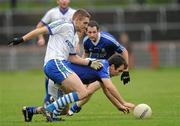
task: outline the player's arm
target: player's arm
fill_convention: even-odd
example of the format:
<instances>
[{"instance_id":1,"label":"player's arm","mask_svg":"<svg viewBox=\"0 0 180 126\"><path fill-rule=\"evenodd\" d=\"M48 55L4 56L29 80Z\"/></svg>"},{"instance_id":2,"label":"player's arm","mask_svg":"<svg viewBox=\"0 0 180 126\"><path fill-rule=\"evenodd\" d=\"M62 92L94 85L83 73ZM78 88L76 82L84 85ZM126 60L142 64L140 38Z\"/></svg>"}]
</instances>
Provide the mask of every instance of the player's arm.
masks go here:
<instances>
[{"instance_id":1,"label":"player's arm","mask_svg":"<svg viewBox=\"0 0 180 126\"><path fill-rule=\"evenodd\" d=\"M84 50L82 57L84 58L88 58L89 57L89 53L86 53Z\"/></svg>"},{"instance_id":2,"label":"player's arm","mask_svg":"<svg viewBox=\"0 0 180 126\"><path fill-rule=\"evenodd\" d=\"M126 68L121 75L121 82L122 80L124 85L128 83L130 80L130 76L129 71L127 66L127 70ZM128 65L129 61L128 52L124 47L124 49L121 54L121 55L125 60L127 63Z\"/></svg>"},{"instance_id":3,"label":"player's arm","mask_svg":"<svg viewBox=\"0 0 180 126\"><path fill-rule=\"evenodd\" d=\"M122 104L126 102L125 101L116 88L113 84L111 80L107 78L102 79L103 82L102 87L103 88L104 88L115 98Z\"/></svg>"},{"instance_id":4,"label":"player's arm","mask_svg":"<svg viewBox=\"0 0 180 126\"><path fill-rule=\"evenodd\" d=\"M126 85L129 81L130 83L130 76L129 71L127 66L127 70L126 68L121 75L121 81L123 81L123 84ZM129 60L128 62L129 58L128 56L128 52L125 48L121 54L123 58L124 58L128 65Z\"/></svg>"},{"instance_id":5,"label":"player's arm","mask_svg":"<svg viewBox=\"0 0 180 126\"><path fill-rule=\"evenodd\" d=\"M93 60L93 61L88 59L84 59L77 55L70 55L68 59L73 63L76 64L90 66L92 68L97 70L101 68L103 65L99 60Z\"/></svg>"},{"instance_id":6,"label":"player's arm","mask_svg":"<svg viewBox=\"0 0 180 126\"><path fill-rule=\"evenodd\" d=\"M114 85L111 80L106 78L107 79L102 79L103 83L102 85L101 85L104 91L104 92L113 104L121 110L120 108L124 106L127 108L125 110L127 113L128 109L129 108L133 108L134 106L134 104L126 102L120 94L117 89Z\"/></svg>"},{"instance_id":7,"label":"player's arm","mask_svg":"<svg viewBox=\"0 0 180 126\"><path fill-rule=\"evenodd\" d=\"M90 52L88 51L88 47L87 43L88 43L84 37L83 44L84 49L82 57L84 58L88 58L90 56Z\"/></svg>"},{"instance_id":8,"label":"player's arm","mask_svg":"<svg viewBox=\"0 0 180 126\"><path fill-rule=\"evenodd\" d=\"M38 35L48 33L48 28L44 26L45 27L38 28L28 33L22 37L18 38L14 38L12 41L8 43L9 46L14 45L16 45L24 42L32 39L33 38L37 37Z\"/></svg>"},{"instance_id":9,"label":"player's arm","mask_svg":"<svg viewBox=\"0 0 180 126\"><path fill-rule=\"evenodd\" d=\"M129 63L129 55L127 49L122 46L119 44L118 45L117 52L120 52L118 54L122 56L125 60L127 63L128 65ZM124 85L128 83L130 81L130 77L128 68L127 66L127 70L126 68L121 75L121 82L122 80Z\"/></svg>"},{"instance_id":10,"label":"player's arm","mask_svg":"<svg viewBox=\"0 0 180 126\"><path fill-rule=\"evenodd\" d=\"M102 86L103 91L106 96L117 109L125 113L128 113L128 109L119 102L116 98L112 96L110 92L104 87L104 89Z\"/></svg>"},{"instance_id":11,"label":"player's arm","mask_svg":"<svg viewBox=\"0 0 180 126\"><path fill-rule=\"evenodd\" d=\"M45 44L45 40L43 35L41 33L38 37L37 44L40 46L44 46ZM40 28L44 26L44 25L41 21L37 24L36 28Z\"/></svg>"},{"instance_id":12,"label":"player's arm","mask_svg":"<svg viewBox=\"0 0 180 126\"><path fill-rule=\"evenodd\" d=\"M121 54L121 55L125 60L128 65L129 63L129 59L128 52L126 48L124 48ZM128 66L126 70L123 71L128 71Z\"/></svg>"},{"instance_id":13,"label":"player's arm","mask_svg":"<svg viewBox=\"0 0 180 126\"><path fill-rule=\"evenodd\" d=\"M38 36L42 34L44 34L48 33L48 28L44 26L40 28L38 28L28 33L22 37L24 41L27 41Z\"/></svg>"}]
</instances>

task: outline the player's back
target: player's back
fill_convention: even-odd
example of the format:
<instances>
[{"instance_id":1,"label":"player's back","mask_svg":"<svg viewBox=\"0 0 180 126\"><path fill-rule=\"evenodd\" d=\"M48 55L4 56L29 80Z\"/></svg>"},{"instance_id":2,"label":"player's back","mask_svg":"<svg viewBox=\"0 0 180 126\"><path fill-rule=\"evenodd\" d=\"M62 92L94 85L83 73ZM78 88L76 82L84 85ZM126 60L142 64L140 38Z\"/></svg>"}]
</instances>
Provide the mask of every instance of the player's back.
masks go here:
<instances>
[{"instance_id":1,"label":"player's back","mask_svg":"<svg viewBox=\"0 0 180 126\"><path fill-rule=\"evenodd\" d=\"M81 65L74 64L69 62L68 65L73 71L77 74L84 84L88 84L98 80L99 81L101 81L101 78L109 78L109 64L107 60L101 60L101 62L103 65L103 66L100 70L96 70L90 67Z\"/></svg>"}]
</instances>

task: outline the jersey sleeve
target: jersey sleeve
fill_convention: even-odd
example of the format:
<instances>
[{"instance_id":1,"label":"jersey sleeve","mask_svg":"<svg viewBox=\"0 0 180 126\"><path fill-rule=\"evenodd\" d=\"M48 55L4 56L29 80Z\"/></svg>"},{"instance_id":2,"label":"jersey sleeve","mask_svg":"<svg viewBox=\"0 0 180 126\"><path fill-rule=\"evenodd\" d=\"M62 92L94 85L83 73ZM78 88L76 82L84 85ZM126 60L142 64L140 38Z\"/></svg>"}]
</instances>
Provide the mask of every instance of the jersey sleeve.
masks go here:
<instances>
[{"instance_id":1,"label":"jersey sleeve","mask_svg":"<svg viewBox=\"0 0 180 126\"><path fill-rule=\"evenodd\" d=\"M49 33L50 34L52 35L62 33L60 34L64 34L64 36L71 36L71 39L73 35L74 37L74 29L72 24L65 22L62 20L58 20L56 21L55 21L47 25Z\"/></svg>"},{"instance_id":2,"label":"jersey sleeve","mask_svg":"<svg viewBox=\"0 0 180 126\"><path fill-rule=\"evenodd\" d=\"M41 20L42 23L45 24L49 24L51 21L51 14L52 16L51 12L52 14L52 9L46 12L46 13Z\"/></svg>"},{"instance_id":3,"label":"jersey sleeve","mask_svg":"<svg viewBox=\"0 0 180 126\"><path fill-rule=\"evenodd\" d=\"M109 65L108 61L106 60L101 60L103 65L103 66L98 73L100 78L102 79L103 78L110 78Z\"/></svg>"},{"instance_id":4,"label":"jersey sleeve","mask_svg":"<svg viewBox=\"0 0 180 126\"><path fill-rule=\"evenodd\" d=\"M111 38L113 39L110 39L111 43L114 48L116 52L121 53L125 50L125 47L120 44L115 38Z\"/></svg>"}]
</instances>

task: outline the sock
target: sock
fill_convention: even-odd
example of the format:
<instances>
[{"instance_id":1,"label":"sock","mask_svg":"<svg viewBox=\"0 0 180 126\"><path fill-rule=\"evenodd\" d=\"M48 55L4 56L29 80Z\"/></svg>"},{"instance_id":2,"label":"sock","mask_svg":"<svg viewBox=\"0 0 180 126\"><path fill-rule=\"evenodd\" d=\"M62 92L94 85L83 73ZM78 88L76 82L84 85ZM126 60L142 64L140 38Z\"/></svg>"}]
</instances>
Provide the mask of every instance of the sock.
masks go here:
<instances>
[{"instance_id":1,"label":"sock","mask_svg":"<svg viewBox=\"0 0 180 126\"><path fill-rule=\"evenodd\" d=\"M76 102L73 106L71 106L70 110L75 113L78 113L81 109L81 107L77 106Z\"/></svg>"},{"instance_id":2,"label":"sock","mask_svg":"<svg viewBox=\"0 0 180 126\"><path fill-rule=\"evenodd\" d=\"M29 106L31 107L28 107L28 111L31 113L35 114L39 114L37 112L37 107L33 106Z\"/></svg>"},{"instance_id":3,"label":"sock","mask_svg":"<svg viewBox=\"0 0 180 126\"><path fill-rule=\"evenodd\" d=\"M56 110L57 110L62 107L65 107L67 104L72 103L79 100L78 96L76 92L72 92L68 94L67 94L62 97L59 97L58 100L49 105L48 105L46 109L50 112L53 113L55 109Z\"/></svg>"},{"instance_id":4,"label":"sock","mask_svg":"<svg viewBox=\"0 0 180 126\"><path fill-rule=\"evenodd\" d=\"M61 115L61 114L64 110L66 107L62 107L60 108L59 108L53 111L53 112L56 116Z\"/></svg>"}]
</instances>

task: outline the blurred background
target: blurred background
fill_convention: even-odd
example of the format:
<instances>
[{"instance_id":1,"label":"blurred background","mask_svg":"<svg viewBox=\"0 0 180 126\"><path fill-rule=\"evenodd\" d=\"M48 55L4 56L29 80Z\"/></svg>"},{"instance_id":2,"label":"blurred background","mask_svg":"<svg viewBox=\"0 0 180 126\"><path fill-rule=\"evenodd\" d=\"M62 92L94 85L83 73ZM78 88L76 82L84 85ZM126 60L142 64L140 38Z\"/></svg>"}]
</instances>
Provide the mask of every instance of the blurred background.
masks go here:
<instances>
[{"instance_id":1,"label":"blurred background","mask_svg":"<svg viewBox=\"0 0 180 126\"><path fill-rule=\"evenodd\" d=\"M149 68L172 67L176 67L180 66L180 0L71 0L70 6L75 9L82 8L87 9L92 15L92 19L96 20L101 26L101 30L109 32L115 36L117 40L121 42L126 46L130 54L130 62L131 68ZM0 0L0 67L0 71L15 70L24 70L42 68L45 51L46 47L38 47L36 43L37 39L33 39L33 40L25 44L15 47L7 47L7 43L14 37L23 35L36 27L37 23L41 20L42 16L51 8L57 6L56 1L54 0ZM45 37L48 39L48 36Z\"/></svg>"}]
</instances>

